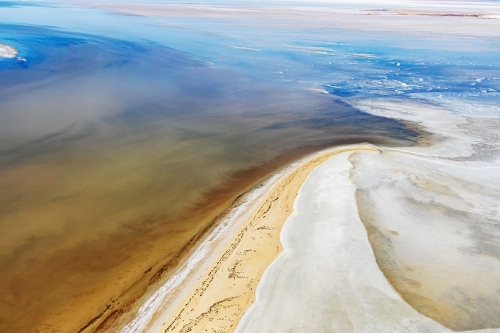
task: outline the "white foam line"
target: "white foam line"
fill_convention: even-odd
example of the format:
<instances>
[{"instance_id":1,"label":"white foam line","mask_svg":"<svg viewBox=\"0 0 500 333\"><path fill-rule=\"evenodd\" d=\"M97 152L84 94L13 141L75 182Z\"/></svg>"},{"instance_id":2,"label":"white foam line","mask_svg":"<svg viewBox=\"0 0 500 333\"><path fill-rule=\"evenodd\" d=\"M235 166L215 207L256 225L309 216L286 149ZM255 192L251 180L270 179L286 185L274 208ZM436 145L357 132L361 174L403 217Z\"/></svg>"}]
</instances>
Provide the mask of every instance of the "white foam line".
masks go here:
<instances>
[{"instance_id":1,"label":"white foam line","mask_svg":"<svg viewBox=\"0 0 500 333\"><path fill-rule=\"evenodd\" d=\"M235 49L244 50L256 51L260 51L262 50L248 47L240 46L226 45L227 47Z\"/></svg>"}]
</instances>

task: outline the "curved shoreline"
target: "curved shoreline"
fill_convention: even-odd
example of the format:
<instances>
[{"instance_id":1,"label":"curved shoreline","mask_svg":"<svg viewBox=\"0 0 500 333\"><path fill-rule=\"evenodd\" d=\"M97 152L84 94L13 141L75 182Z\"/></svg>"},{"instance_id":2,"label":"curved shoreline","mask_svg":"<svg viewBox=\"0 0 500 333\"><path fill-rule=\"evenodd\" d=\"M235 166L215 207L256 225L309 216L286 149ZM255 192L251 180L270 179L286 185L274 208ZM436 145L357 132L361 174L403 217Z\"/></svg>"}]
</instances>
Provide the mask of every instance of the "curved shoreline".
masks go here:
<instances>
[{"instance_id":1,"label":"curved shoreline","mask_svg":"<svg viewBox=\"0 0 500 333\"><path fill-rule=\"evenodd\" d=\"M234 209L232 216L228 216L197 250L183 267L176 272L175 276L184 280L176 282L171 280L145 302L135 319L121 330L121 332L181 332L187 330L198 331L222 329L227 332L233 331L246 310L254 300L256 287L264 271L281 252L280 234L285 221L293 211L293 207L297 193L310 171L332 156L346 151L365 150L379 152L372 145L358 145L333 148L316 153L293 163L267 180L264 184L248 194L241 205ZM262 237L267 238L265 244L258 242Z\"/></svg>"},{"instance_id":2,"label":"curved shoreline","mask_svg":"<svg viewBox=\"0 0 500 333\"><path fill-rule=\"evenodd\" d=\"M241 320L237 332L301 331L306 332L453 332L500 332L498 308L500 293L496 287L500 281L500 264L498 260L499 212L491 207L496 207L500 196L500 177L495 171L500 165L495 150L477 152L474 146L488 138L488 132L481 127L454 127L449 124L464 123L463 118L413 104L406 104L412 112L407 118L421 119L425 129L445 135L431 145L408 148L383 148L382 154L354 152L334 157L315 169L305 182L296 203L298 211L290 217L281 236L285 249L280 257L269 266L258 287L256 301ZM395 116L397 111L392 104L380 104L380 111ZM440 125L448 119L448 128Z\"/></svg>"},{"instance_id":3,"label":"curved shoreline","mask_svg":"<svg viewBox=\"0 0 500 333\"><path fill-rule=\"evenodd\" d=\"M468 240L466 224L459 225L461 240L443 217L437 225L430 219L420 220L417 210L405 215L403 210L412 208L405 202L404 191L416 200L425 195L439 200L440 190L434 198L432 189L416 189L401 183L394 184L400 172L416 175L431 183L436 162L432 157L418 163L410 154L384 147L380 155L362 151L352 151L334 156L313 170L301 188L295 204L295 212L288 219L281 234L284 251L266 270L258 286L256 300L241 319L236 332L395 332L451 332L455 330L473 332L500 332L498 329L475 330L497 326L490 310L496 308L496 296L486 297L498 280L492 273L488 278L476 276L475 272L488 273L483 269L490 267L498 272L498 265L474 253L466 253L460 260L470 260L465 264L457 261L456 256L446 256L457 248L462 251ZM438 311L430 312L419 305L426 296L428 306L443 300L441 295L448 297L448 309L476 310L473 321L467 327L463 317L456 316L451 322ZM458 176L463 175L463 165L449 164L449 184L452 199ZM451 302L449 297L460 294L479 299L490 306L478 306L462 300ZM413 275L404 269L393 269L394 262L408 265ZM472 285L470 278L481 279L481 285ZM451 275L442 282L435 277ZM440 211L429 208L427 213L435 214ZM492 203L483 197L476 201ZM404 289L401 284L413 282ZM478 178L465 178L472 182Z\"/></svg>"},{"instance_id":4,"label":"curved shoreline","mask_svg":"<svg viewBox=\"0 0 500 333\"><path fill-rule=\"evenodd\" d=\"M335 291L347 304L338 304L338 309L349 308L346 313L349 320L335 320L335 325L347 324L353 332L370 330L377 325L380 329L389 325L393 331L427 329L443 332L462 327L462 331L496 326L492 321L475 321L465 325L459 316L452 320L429 313L420 308L418 295L432 298L429 304L440 301L440 295L453 295L453 288L468 288L456 272L442 288L422 280L423 286L420 290L420 281L402 289L398 281L408 281L407 273L386 264L398 259L404 265L416 265L408 258L421 256L422 248L405 248L406 244L426 242L426 234L440 234L435 239L434 247L449 243L451 237L440 229L441 223L431 223L432 231L419 232L418 210L411 215L391 214L392 209L381 205L377 210L371 206L382 204L366 195L371 193L377 198L379 189L384 189L387 179L430 179L438 184L427 188L418 183L399 183L397 188L389 191L385 201L399 205L400 209L410 209L404 195L410 199L426 197L442 204L428 211L437 213L444 207L450 209L470 204L480 210L492 200L479 192L466 194L472 198L483 195L484 199L469 199L463 203L449 203L465 182L485 183L486 175L479 177L474 176L475 169L494 169L497 163L474 162L470 143L482 140L481 135L470 141L470 132L457 131L444 134L446 139L411 148L379 148L369 144L338 147L318 152L291 164L268 179L266 183L250 192L242 202L244 206L236 207L223 225L233 228L221 230L214 238L210 235L192 258L205 257L205 262L174 293L176 299L164 307L150 312L150 321L137 331L129 325L122 332L146 332L150 333L202 331L238 332L247 331L271 331L292 325L293 320L306 315L296 315L282 321L282 326L266 319L280 317L282 311L293 311L302 301L279 305L272 316L269 305L261 306L260 313L249 319L256 306L256 297L263 297L265 302L281 302L290 291L295 292L286 279L278 284L276 277L285 273L268 273L291 253L284 253L280 237L286 248L286 234L282 229L286 221L295 216L294 208L301 200L295 200L301 187L308 184L311 171L330 167L330 172L347 172L345 186L350 188L349 199L335 200L336 210L341 211L346 206L356 206L356 214L348 213L352 218L334 218L339 228L348 228L357 225L349 234L358 232L356 239L363 244L360 254L364 259L364 265L353 258L346 269L359 278L355 282L338 272L332 276L349 291ZM425 273L430 279L449 272L445 257L440 258L436 250L427 266L431 271ZM464 234L459 243L454 235L455 248L451 242L448 250L460 250L471 240L466 231L470 223L464 220L460 226L449 225L449 232ZM461 268L472 278L477 270L488 266L478 252L462 252L463 259L473 254L473 261ZM399 244L387 258L379 254L387 245L373 237L375 228L381 229L382 240L395 237L392 241ZM455 154L471 153L468 162L455 160L448 147L469 140ZM443 114L429 119L422 128L437 132L435 126L442 121ZM304 262L292 261L288 266L314 272L320 266L310 269L308 260ZM352 256L346 249L353 245L344 238L339 238L336 247L343 248L345 257ZM376 300L362 291L367 285L379 290L381 299ZM203 247L219 236L219 244L208 252L203 252ZM479 297L490 288L485 286L484 290L470 288L465 291ZM447 306L458 310L462 305L476 307L457 300ZM305 232L294 237L307 246L308 238ZM305 300L312 294L319 293L314 287L298 299ZM447 168L442 175L435 172L436 164ZM342 256L330 253L329 258L337 257L337 264L342 263ZM314 212L310 211L306 217L314 225ZM334 160L349 168L333 168ZM364 311L372 311L362 318L356 314ZM299 326L317 330L302 321ZM384 303L385 311L377 307L378 301ZM445 258L436 268L432 262ZM257 295L257 287L268 291ZM324 257L323 252L316 248L316 255ZM498 329L487 329L480 332L498 332ZM441 190L450 185L450 194ZM367 220L367 216L374 216L375 222ZM496 277L492 276L489 284L494 284ZM417 298L409 298L410 293L416 293ZM375 216L375 211L386 215ZM391 229L385 230L387 224L392 225ZM459 122L461 117L450 119ZM378 277L371 282L371 275ZM416 266L417 274L422 267ZM489 302L496 303L494 296ZM395 220L406 222L394 224ZM329 197L338 197L336 192ZM404 177L397 176L401 171ZM309 200L318 200L311 196Z\"/></svg>"},{"instance_id":5,"label":"curved shoreline","mask_svg":"<svg viewBox=\"0 0 500 333\"><path fill-rule=\"evenodd\" d=\"M282 250L280 239L281 230L285 222L293 211L293 207L298 191L311 170L325 161L332 156L350 150L363 150L378 151L371 147L343 147L314 156L300 164L289 172L266 194L264 202L260 204L251 218L247 220L222 253L216 262L212 263L207 271L186 296L180 306L161 327L159 331L172 332L199 331L214 331L221 330L225 332L234 331L241 317L254 300L256 287L264 271ZM264 242L258 241L264 237Z\"/></svg>"}]
</instances>

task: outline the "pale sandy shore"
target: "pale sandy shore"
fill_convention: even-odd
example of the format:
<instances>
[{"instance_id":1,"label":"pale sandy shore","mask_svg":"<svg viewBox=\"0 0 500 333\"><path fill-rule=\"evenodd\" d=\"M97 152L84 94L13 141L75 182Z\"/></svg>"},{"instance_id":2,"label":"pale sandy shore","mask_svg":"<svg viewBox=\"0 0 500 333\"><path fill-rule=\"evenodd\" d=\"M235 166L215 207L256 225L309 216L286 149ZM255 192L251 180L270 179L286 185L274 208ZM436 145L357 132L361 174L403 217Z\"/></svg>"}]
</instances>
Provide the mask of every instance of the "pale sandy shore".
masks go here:
<instances>
[{"instance_id":1,"label":"pale sandy shore","mask_svg":"<svg viewBox=\"0 0 500 333\"><path fill-rule=\"evenodd\" d=\"M222 223L220 228L211 234L192 257L164 287L150 297L139 311L136 319L122 329L122 332L194 332L215 331L228 332L233 331L246 310L254 300L256 287L264 271L281 251L280 234L285 221L293 211L294 202L299 190L310 171L334 155L353 150L379 151L375 147L364 145L354 147L341 147L318 153L291 165L272 177L243 200L244 204L235 208L232 216Z\"/></svg>"}]
</instances>

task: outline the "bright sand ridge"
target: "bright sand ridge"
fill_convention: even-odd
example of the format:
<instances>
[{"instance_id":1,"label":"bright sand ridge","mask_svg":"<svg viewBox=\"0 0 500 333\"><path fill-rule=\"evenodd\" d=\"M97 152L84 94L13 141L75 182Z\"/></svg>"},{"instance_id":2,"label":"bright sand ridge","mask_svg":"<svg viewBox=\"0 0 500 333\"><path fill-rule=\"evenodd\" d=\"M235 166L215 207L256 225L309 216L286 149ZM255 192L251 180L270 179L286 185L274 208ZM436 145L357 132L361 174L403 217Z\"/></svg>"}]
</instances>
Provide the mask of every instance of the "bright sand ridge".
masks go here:
<instances>
[{"instance_id":1,"label":"bright sand ridge","mask_svg":"<svg viewBox=\"0 0 500 333\"><path fill-rule=\"evenodd\" d=\"M281 230L288 217L292 214L295 199L300 188L312 169L319 165L334 155L349 151L379 151L372 147L343 148L327 152L305 162L294 169L279 182L269 193L254 215L247 220L215 262L210 265L206 272L188 293L178 307L161 327L159 332L233 332L244 313L255 299L255 289L264 271L282 250L280 239Z\"/></svg>"}]
</instances>

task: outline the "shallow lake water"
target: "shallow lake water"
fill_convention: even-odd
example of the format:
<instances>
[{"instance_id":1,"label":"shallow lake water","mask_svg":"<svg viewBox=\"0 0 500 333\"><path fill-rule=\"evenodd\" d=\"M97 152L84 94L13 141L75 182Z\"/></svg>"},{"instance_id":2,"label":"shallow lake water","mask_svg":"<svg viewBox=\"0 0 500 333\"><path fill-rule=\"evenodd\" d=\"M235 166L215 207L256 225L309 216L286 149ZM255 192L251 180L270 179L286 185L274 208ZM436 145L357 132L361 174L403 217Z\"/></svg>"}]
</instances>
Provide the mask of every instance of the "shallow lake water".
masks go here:
<instances>
[{"instance_id":1,"label":"shallow lake water","mask_svg":"<svg viewBox=\"0 0 500 333\"><path fill-rule=\"evenodd\" d=\"M290 161L321 148L344 143L365 142L399 145L413 144L419 135L399 122L361 112L350 105L348 98L421 98L421 93L434 98L497 100L499 64L496 50L471 55L468 49L439 45L432 39L421 41L419 52L408 52L409 40L381 41L382 35L347 32L341 29L311 30L287 25L260 26L261 18L235 19L231 18L153 17L114 13L107 9L75 7L60 4L4 2L0 7L0 41L18 49L18 58L0 60L0 282L4 299L0 306L0 331L20 332L51 327L65 331L80 330L113 303L128 303L142 293L152 278L241 193ZM489 48L491 39L466 43L468 47Z\"/></svg>"}]
</instances>

